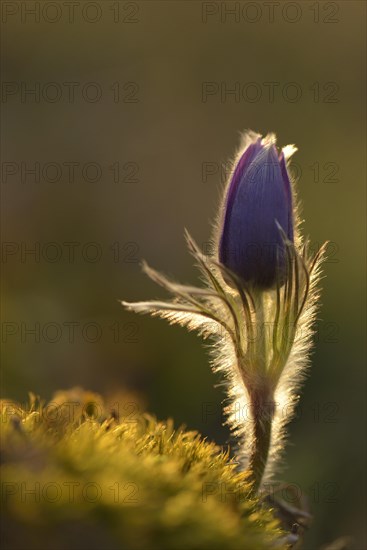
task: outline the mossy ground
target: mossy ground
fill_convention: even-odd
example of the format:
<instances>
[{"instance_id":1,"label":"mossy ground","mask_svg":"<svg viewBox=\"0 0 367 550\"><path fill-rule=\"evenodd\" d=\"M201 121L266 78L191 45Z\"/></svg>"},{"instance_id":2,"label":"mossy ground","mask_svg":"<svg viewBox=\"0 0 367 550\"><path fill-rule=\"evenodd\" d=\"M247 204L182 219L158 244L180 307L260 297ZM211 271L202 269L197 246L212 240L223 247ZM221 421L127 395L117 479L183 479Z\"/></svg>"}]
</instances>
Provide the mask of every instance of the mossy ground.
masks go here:
<instances>
[{"instance_id":1,"label":"mossy ground","mask_svg":"<svg viewBox=\"0 0 367 550\"><path fill-rule=\"evenodd\" d=\"M172 421L159 422L144 413L120 419L108 410L100 396L79 390L58 393L52 400L54 409L31 395L29 406L25 407L3 400L2 405L1 432L2 532L3 548L37 550L164 549L227 549L258 550L283 547L283 534L270 509L248 496L249 489L245 474L237 472L236 465L222 449L204 440L195 432L175 429Z\"/></svg>"}]
</instances>

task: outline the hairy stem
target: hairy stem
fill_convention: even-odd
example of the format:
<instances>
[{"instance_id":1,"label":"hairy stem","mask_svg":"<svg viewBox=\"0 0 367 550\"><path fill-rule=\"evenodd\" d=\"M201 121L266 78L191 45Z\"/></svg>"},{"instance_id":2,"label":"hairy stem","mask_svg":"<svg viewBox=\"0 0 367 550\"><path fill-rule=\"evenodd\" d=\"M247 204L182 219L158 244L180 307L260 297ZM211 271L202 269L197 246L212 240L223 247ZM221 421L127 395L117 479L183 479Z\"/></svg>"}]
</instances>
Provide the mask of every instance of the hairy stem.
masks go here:
<instances>
[{"instance_id":1,"label":"hairy stem","mask_svg":"<svg viewBox=\"0 0 367 550\"><path fill-rule=\"evenodd\" d=\"M259 371L264 375L266 371L267 362L267 358L266 327L265 320L264 301L264 297L259 293L255 293L256 322L256 336L257 340L256 345L257 353L256 353L259 364Z\"/></svg>"},{"instance_id":2,"label":"hairy stem","mask_svg":"<svg viewBox=\"0 0 367 550\"><path fill-rule=\"evenodd\" d=\"M251 397L251 412L253 424L253 440L252 447L248 469L250 474L250 479L252 482L252 489L253 495L257 493L260 487L267 462L270 447L272 424L274 416L275 404L272 396L269 396L269 392L262 390L263 391L255 390Z\"/></svg>"}]
</instances>

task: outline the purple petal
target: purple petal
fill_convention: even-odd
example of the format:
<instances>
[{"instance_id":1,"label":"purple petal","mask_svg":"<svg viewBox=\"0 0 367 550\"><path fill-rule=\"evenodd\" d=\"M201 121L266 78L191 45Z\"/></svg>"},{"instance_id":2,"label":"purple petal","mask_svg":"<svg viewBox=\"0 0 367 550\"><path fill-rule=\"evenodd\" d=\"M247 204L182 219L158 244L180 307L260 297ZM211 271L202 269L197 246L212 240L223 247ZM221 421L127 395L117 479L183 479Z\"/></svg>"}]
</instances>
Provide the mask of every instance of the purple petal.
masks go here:
<instances>
[{"instance_id":1,"label":"purple petal","mask_svg":"<svg viewBox=\"0 0 367 550\"><path fill-rule=\"evenodd\" d=\"M222 263L237 274L245 281L263 288L268 288L275 285L277 274L285 271L285 263L284 244L278 228L277 223L282 227L290 240L293 240L292 205L291 188L285 164L284 157L278 158L277 150L273 144L262 145L259 139L245 150L235 170L228 191L223 228L219 248L219 258Z\"/></svg>"}]
</instances>

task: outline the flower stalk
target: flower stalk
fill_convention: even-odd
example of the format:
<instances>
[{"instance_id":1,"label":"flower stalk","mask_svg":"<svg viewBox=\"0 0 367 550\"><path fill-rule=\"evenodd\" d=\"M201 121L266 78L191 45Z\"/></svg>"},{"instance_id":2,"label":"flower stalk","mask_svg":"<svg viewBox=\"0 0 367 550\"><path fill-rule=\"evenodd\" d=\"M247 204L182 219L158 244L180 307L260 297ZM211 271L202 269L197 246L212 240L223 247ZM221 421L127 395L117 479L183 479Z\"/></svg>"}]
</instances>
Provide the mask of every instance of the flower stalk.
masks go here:
<instances>
[{"instance_id":1,"label":"flower stalk","mask_svg":"<svg viewBox=\"0 0 367 550\"><path fill-rule=\"evenodd\" d=\"M182 285L168 279L144 263L143 268L148 276L174 296L172 301L121 302L127 309L140 313L148 313L197 331L201 336L212 340L211 356L213 370L224 376L229 404L225 408L228 423L237 442L237 460L248 472L254 494L258 492L263 481L270 479L276 462L284 446L285 426L291 418L308 360L313 324L317 309L320 269L325 250L325 245L314 255L310 253L308 242L301 239L295 196L287 170L287 159L296 149L292 146L285 147L278 155L273 134L263 139L257 134L250 132L244 136L244 143L225 191L214 234L217 252L214 257L205 257L190 235L186 232L187 245L206 283L203 288Z\"/></svg>"},{"instance_id":2,"label":"flower stalk","mask_svg":"<svg viewBox=\"0 0 367 550\"><path fill-rule=\"evenodd\" d=\"M252 482L252 492L256 494L259 489L264 473L266 466L270 449L272 425L275 411L275 404L272 396L263 391L253 392L251 399L251 412L253 424L254 438L254 442L251 451L248 467L250 482Z\"/></svg>"}]
</instances>

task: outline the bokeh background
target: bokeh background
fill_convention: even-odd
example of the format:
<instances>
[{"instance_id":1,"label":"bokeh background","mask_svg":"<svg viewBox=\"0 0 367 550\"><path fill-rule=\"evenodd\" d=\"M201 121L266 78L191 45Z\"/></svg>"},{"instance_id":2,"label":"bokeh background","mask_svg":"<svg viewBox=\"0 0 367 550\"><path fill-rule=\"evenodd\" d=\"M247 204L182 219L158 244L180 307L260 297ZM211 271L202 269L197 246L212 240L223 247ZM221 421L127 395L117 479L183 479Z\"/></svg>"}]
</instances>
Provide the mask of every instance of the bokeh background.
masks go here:
<instances>
[{"instance_id":1,"label":"bokeh background","mask_svg":"<svg viewBox=\"0 0 367 550\"><path fill-rule=\"evenodd\" d=\"M219 407L223 397L218 378L211 373L205 348L195 336L159 320L136 316L123 310L117 299L138 300L165 295L140 272L141 259L184 282L197 283L197 277L183 239L184 226L206 250L228 162L238 145L240 131L250 128L261 133L276 131L280 145L294 143L300 148L293 161L305 218L304 230L316 247L328 238L331 242L312 366L290 434L284 469L278 477L294 484L308 497L314 520L305 547L311 550L340 536L352 535L354 550L366 549L364 530L365 506L365 292L364 66L365 2L356 1L326 2L222 2L170 1L104 2L78 2L72 11L62 2L41 2L33 14L34 2L2 2L2 363L2 396L26 402L29 389L49 399L55 390L77 385L108 395L129 391L138 404L163 419L169 416L224 446L230 441Z\"/></svg>"}]
</instances>

